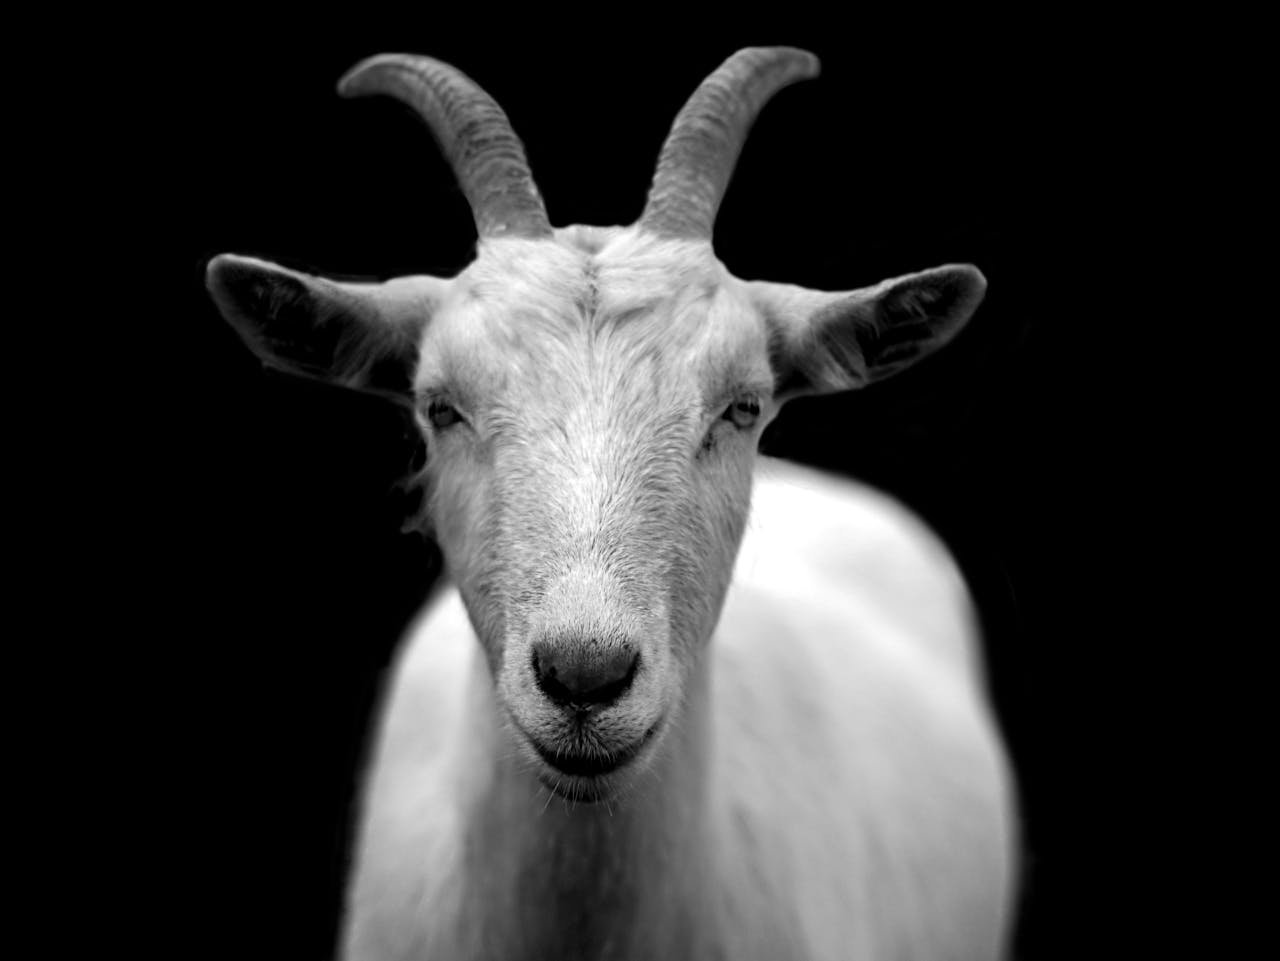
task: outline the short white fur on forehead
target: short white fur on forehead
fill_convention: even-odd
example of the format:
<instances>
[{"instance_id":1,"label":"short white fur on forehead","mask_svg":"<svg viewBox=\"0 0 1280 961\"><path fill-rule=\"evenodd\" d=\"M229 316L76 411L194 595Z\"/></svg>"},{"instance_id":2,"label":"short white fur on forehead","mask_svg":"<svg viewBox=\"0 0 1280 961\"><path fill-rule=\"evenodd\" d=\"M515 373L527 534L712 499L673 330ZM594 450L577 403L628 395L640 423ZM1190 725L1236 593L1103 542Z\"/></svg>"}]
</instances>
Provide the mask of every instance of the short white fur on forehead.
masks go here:
<instances>
[{"instance_id":1,"label":"short white fur on forehead","mask_svg":"<svg viewBox=\"0 0 1280 961\"><path fill-rule=\"evenodd\" d=\"M756 384L769 382L765 333L741 285L723 268L707 242L656 237L632 228L563 228L551 240L491 239L481 245L474 263L455 280L451 294L424 333L416 385L420 391L437 387L442 379L476 385L484 380L482 369L498 363L506 374L519 375L523 363L547 354L563 361L565 349L588 342L630 350L647 348L667 360L722 379L720 372L705 372L706 365L744 368L743 377Z\"/></svg>"},{"instance_id":2,"label":"short white fur on forehead","mask_svg":"<svg viewBox=\"0 0 1280 961\"><path fill-rule=\"evenodd\" d=\"M606 308L616 311L631 309L638 302L716 286L728 276L707 241L656 237L636 228L597 228L577 226L558 230L553 240L491 239L480 244L475 262L458 278L468 293L479 298L547 305L545 299L580 296L585 285L597 285L610 300Z\"/></svg>"}]
</instances>

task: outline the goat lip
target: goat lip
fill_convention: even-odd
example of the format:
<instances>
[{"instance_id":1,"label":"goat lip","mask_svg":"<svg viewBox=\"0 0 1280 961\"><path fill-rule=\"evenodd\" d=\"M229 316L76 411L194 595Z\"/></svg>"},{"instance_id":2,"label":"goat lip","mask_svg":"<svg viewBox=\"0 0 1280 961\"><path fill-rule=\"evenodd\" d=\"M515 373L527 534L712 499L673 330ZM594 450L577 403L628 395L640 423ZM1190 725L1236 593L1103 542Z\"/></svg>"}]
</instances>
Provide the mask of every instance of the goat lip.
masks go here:
<instances>
[{"instance_id":1,"label":"goat lip","mask_svg":"<svg viewBox=\"0 0 1280 961\"><path fill-rule=\"evenodd\" d=\"M633 760L648 739L645 737L619 750L604 754L580 752L560 752L549 749L536 741L531 742L541 758L551 767L562 774L578 778L598 778L612 773L623 767Z\"/></svg>"},{"instance_id":2,"label":"goat lip","mask_svg":"<svg viewBox=\"0 0 1280 961\"><path fill-rule=\"evenodd\" d=\"M551 770L540 776L544 783L561 794L561 788L578 799L589 799L581 796L596 789L585 789L585 785L598 785L608 777L624 768L637 758L656 733L661 723L655 723L639 739L621 748L607 753L599 752L557 750L546 746L536 738L525 732L525 737L540 757Z\"/></svg>"},{"instance_id":3,"label":"goat lip","mask_svg":"<svg viewBox=\"0 0 1280 961\"><path fill-rule=\"evenodd\" d=\"M555 777L546 772L540 772L537 776L540 783L552 793L566 800L581 804L595 804L607 800L610 796L610 792L601 779L586 779L567 777Z\"/></svg>"}]
</instances>

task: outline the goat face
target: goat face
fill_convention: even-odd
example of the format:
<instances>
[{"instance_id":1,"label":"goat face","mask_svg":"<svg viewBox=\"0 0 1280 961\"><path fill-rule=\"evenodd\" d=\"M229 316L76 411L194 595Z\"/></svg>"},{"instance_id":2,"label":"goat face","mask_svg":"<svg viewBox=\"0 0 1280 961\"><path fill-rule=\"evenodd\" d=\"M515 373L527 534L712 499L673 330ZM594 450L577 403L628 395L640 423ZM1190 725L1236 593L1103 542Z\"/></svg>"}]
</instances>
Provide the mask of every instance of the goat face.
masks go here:
<instances>
[{"instance_id":1,"label":"goat face","mask_svg":"<svg viewBox=\"0 0 1280 961\"><path fill-rule=\"evenodd\" d=\"M410 404L428 438L428 514L488 659L501 714L546 784L569 797L605 798L648 763L682 709L690 679L723 602L747 510L754 450L763 427L789 396L852 389L894 373L949 340L981 300L986 282L972 266L941 267L851 292L831 293L732 278L711 253L711 223L750 119L774 89L817 72L816 58L801 51L775 48L740 51L706 81L682 112L665 146L644 215L633 228L552 230L514 135L497 105L457 70L426 58L380 57L358 66L341 85L344 93L389 93L413 105L432 126L471 201L481 239L476 260L453 280L414 276L376 284L335 283L248 258L221 256L210 263L208 285L221 310L266 363Z\"/></svg>"},{"instance_id":2,"label":"goat face","mask_svg":"<svg viewBox=\"0 0 1280 961\"><path fill-rule=\"evenodd\" d=\"M721 606L745 516L756 441L774 407L766 325L705 244L656 240L630 231L563 231L553 243L513 241L488 244L424 331L414 385L417 415L428 438L427 484L432 524L480 636L508 716L561 784L574 772L603 772L660 734Z\"/></svg>"}]
</instances>

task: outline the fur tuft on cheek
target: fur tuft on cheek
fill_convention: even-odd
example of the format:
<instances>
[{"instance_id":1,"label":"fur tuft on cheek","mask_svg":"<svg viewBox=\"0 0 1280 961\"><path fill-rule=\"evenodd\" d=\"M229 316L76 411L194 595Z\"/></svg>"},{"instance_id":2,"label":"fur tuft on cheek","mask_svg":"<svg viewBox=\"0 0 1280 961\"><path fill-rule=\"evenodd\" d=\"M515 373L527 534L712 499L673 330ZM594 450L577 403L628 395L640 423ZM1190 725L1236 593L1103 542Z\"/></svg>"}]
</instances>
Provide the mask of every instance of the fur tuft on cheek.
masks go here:
<instances>
[{"instance_id":1,"label":"fur tuft on cheek","mask_svg":"<svg viewBox=\"0 0 1280 961\"><path fill-rule=\"evenodd\" d=\"M696 457L689 467L686 502L679 523L680 535L673 539L672 562L668 572L668 597L673 619L673 636L688 649L687 662L697 657L703 640L709 636L723 604L744 527L749 500L754 455L749 446L721 438L722 442L709 455Z\"/></svg>"},{"instance_id":2,"label":"fur tuft on cheek","mask_svg":"<svg viewBox=\"0 0 1280 961\"><path fill-rule=\"evenodd\" d=\"M447 575L458 587L491 662L496 666L501 660L505 599L508 586L498 555L498 538L495 532L491 472L470 445L449 446L429 453L426 465L413 477L424 495L417 514L411 521L417 530L434 538L444 556Z\"/></svg>"},{"instance_id":3,"label":"fur tuft on cheek","mask_svg":"<svg viewBox=\"0 0 1280 961\"><path fill-rule=\"evenodd\" d=\"M405 475L395 486L396 493L402 497L405 504L405 514L401 527L401 534L416 534L427 539L433 539L435 535L430 510L431 483L426 458L426 448L424 443L421 451Z\"/></svg>"}]
</instances>

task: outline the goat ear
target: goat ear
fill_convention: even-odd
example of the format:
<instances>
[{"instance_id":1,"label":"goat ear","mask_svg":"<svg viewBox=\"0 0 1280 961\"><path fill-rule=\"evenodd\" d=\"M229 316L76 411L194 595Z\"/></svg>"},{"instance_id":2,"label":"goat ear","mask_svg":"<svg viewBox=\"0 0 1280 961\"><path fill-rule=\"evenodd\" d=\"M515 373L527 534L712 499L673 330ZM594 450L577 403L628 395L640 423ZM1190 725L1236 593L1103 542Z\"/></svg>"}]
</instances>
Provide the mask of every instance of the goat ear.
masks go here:
<instances>
[{"instance_id":1,"label":"goat ear","mask_svg":"<svg viewBox=\"0 0 1280 961\"><path fill-rule=\"evenodd\" d=\"M778 395L783 398L805 394L837 392L859 388L895 374L947 343L966 323L983 298L987 284L983 276L973 265L948 265L888 280L871 287L840 293L816 291L788 285L756 282L750 285L752 296L770 324Z\"/></svg>"},{"instance_id":2,"label":"goat ear","mask_svg":"<svg viewBox=\"0 0 1280 961\"><path fill-rule=\"evenodd\" d=\"M405 277L379 284L344 283L315 277L252 258L221 254L210 262L206 276L207 287L224 317L233 325L251 349L270 367L405 401L409 400L421 331L449 282L431 277Z\"/></svg>"}]
</instances>

